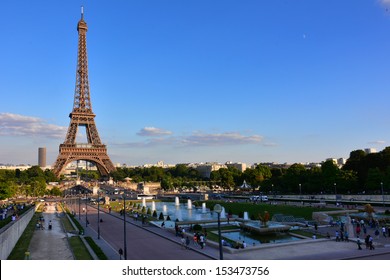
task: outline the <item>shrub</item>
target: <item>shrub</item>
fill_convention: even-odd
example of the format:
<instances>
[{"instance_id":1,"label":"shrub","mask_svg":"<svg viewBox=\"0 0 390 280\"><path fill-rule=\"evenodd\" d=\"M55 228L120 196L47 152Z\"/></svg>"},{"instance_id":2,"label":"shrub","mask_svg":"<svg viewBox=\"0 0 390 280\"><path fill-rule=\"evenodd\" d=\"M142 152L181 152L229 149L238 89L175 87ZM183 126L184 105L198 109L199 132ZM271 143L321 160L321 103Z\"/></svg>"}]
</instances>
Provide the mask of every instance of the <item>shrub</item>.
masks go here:
<instances>
[{"instance_id":1,"label":"shrub","mask_svg":"<svg viewBox=\"0 0 390 280\"><path fill-rule=\"evenodd\" d=\"M157 212L158 211L154 210L152 216L154 217L152 218L157 218Z\"/></svg>"},{"instance_id":2,"label":"shrub","mask_svg":"<svg viewBox=\"0 0 390 280\"><path fill-rule=\"evenodd\" d=\"M164 216L162 212L160 212L159 219L160 220L164 220Z\"/></svg>"},{"instance_id":3,"label":"shrub","mask_svg":"<svg viewBox=\"0 0 390 280\"><path fill-rule=\"evenodd\" d=\"M198 224L196 224L193 226L193 230L196 231L201 231L202 230L202 226Z\"/></svg>"}]
</instances>

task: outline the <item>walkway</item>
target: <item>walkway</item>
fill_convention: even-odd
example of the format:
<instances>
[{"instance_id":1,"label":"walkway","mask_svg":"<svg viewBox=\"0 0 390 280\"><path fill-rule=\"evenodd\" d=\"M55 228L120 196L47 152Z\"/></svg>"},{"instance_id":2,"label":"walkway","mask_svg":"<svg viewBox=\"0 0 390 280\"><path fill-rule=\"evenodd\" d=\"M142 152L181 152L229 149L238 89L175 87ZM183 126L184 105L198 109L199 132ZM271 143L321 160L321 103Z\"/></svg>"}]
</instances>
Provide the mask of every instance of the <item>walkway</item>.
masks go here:
<instances>
[{"instance_id":1,"label":"walkway","mask_svg":"<svg viewBox=\"0 0 390 280\"><path fill-rule=\"evenodd\" d=\"M73 260L74 258L72 252L69 247L66 233L64 231L60 219L57 215L57 212L54 204L46 206L46 211L42 213L44 220L44 230L36 229L31 240L29 249L30 253L30 259L35 260ZM52 230L48 230L48 226L50 219L52 222Z\"/></svg>"}]
</instances>

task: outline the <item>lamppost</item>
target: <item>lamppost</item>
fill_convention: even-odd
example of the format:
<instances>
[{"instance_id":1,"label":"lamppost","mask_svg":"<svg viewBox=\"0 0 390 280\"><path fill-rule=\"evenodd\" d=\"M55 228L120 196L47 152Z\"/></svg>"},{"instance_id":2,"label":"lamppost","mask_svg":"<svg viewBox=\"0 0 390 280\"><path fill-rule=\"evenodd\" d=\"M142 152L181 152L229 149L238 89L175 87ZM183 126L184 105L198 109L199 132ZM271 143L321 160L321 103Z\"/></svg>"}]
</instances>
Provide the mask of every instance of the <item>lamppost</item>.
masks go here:
<instances>
[{"instance_id":1,"label":"lamppost","mask_svg":"<svg viewBox=\"0 0 390 280\"><path fill-rule=\"evenodd\" d=\"M98 219L97 221L98 225L98 239L100 239L100 190L98 190L98 197L97 201L98 205L97 204L98 210L98 217L97 215Z\"/></svg>"},{"instance_id":2,"label":"lamppost","mask_svg":"<svg viewBox=\"0 0 390 280\"><path fill-rule=\"evenodd\" d=\"M337 185L338 184L334 183L335 195L335 202L337 207L337 187L336 189Z\"/></svg>"},{"instance_id":3,"label":"lamppost","mask_svg":"<svg viewBox=\"0 0 390 280\"><path fill-rule=\"evenodd\" d=\"M384 197L383 182L381 182L381 189L382 197L383 207L385 207Z\"/></svg>"},{"instance_id":4,"label":"lamppost","mask_svg":"<svg viewBox=\"0 0 390 280\"><path fill-rule=\"evenodd\" d=\"M81 220L80 208L81 200L81 191L79 191L78 202L79 200L79 220Z\"/></svg>"},{"instance_id":5,"label":"lamppost","mask_svg":"<svg viewBox=\"0 0 390 280\"><path fill-rule=\"evenodd\" d=\"M85 199L85 213L86 223L86 227L88 227L88 220L87 211L88 213L87 206L87 200L88 202L87 196L87 192L86 190Z\"/></svg>"},{"instance_id":6,"label":"lamppost","mask_svg":"<svg viewBox=\"0 0 390 280\"><path fill-rule=\"evenodd\" d=\"M221 235L220 217L222 210L222 206L220 204L216 204L214 207L214 212L216 212L218 217L218 227L219 245L219 250L220 260L223 260L222 242Z\"/></svg>"},{"instance_id":7,"label":"lamppost","mask_svg":"<svg viewBox=\"0 0 390 280\"><path fill-rule=\"evenodd\" d=\"M123 219L124 225L123 223L124 229L124 260L127 260L127 243L126 238L127 240L126 229L126 192L124 189L123 198L124 203L123 208Z\"/></svg>"}]
</instances>

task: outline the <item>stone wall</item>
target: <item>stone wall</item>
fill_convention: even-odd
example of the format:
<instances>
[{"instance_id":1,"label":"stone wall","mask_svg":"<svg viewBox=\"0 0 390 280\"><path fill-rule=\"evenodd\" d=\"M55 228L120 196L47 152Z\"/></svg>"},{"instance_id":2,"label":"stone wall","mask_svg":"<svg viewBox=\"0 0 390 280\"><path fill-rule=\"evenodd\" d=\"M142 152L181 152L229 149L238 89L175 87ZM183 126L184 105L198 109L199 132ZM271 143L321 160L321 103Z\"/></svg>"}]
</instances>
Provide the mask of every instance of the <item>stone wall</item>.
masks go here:
<instances>
[{"instance_id":1,"label":"stone wall","mask_svg":"<svg viewBox=\"0 0 390 280\"><path fill-rule=\"evenodd\" d=\"M35 207L33 207L27 211L20 216L18 220L10 223L0 229L0 260L6 260L10 254L19 239L23 233L28 224L32 218L35 212Z\"/></svg>"}]
</instances>

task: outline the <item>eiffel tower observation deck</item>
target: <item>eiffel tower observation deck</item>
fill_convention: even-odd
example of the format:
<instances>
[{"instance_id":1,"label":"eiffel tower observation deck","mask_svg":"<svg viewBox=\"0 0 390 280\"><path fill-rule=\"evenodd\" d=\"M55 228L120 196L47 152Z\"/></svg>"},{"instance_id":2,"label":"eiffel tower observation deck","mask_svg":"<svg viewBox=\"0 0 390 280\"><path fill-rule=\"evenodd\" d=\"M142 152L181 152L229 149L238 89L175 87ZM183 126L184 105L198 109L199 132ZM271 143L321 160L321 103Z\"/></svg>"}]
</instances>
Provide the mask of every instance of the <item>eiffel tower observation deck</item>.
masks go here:
<instances>
[{"instance_id":1,"label":"eiffel tower observation deck","mask_svg":"<svg viewBox=\"0 0 390 280\"><path fill-rule=\"evenodd\" d=\"M111 172L116 170L108 155L106 145L102 144L94 119L96 115L92 112L92 104L90 96L90 91L88 75L88 63L86 35L88 28L84 18L83 6L81 9L81 18L78 23L77 27L78 35L78 55L76 75L76 84L74 98L73 109L69 116L71 120L64 143L59 145L59 154L53 168L53 172L59 177L67 165L73 161L84 160L95 164L101 175L107 175ZM79 127L85 127L87 140L87 143L76 143L76 138Z\"/></svg>"}]
</instances>

